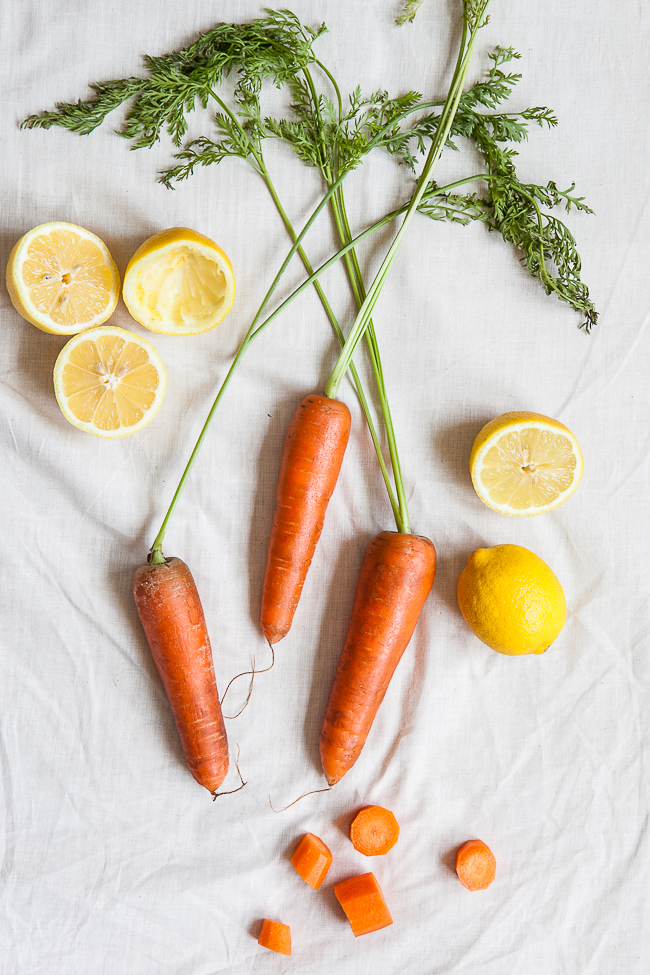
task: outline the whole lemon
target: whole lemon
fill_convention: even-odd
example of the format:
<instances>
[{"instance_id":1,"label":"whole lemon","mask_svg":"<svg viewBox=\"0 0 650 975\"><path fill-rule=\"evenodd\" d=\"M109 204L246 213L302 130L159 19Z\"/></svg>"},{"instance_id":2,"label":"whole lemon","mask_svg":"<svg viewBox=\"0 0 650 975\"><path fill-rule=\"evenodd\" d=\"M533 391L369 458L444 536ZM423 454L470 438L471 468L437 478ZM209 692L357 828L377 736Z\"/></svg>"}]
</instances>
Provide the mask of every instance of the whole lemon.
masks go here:
<instances>
[{"instance_id":1,"label":"whole lemon","mask_svg":"<svg viewBox=\"0 0 650 975\"><path fill-rule=\"evenodd\" d=\"M548 565L534 553L521 546L506 544L487 548L479 548L472 553L458 580L457 591L459 606L467 624L477 637L493 650L508 655L539 654L545 651L560 633L566 618L566 600L560 583Z\"/></svg>"}]
</instances>

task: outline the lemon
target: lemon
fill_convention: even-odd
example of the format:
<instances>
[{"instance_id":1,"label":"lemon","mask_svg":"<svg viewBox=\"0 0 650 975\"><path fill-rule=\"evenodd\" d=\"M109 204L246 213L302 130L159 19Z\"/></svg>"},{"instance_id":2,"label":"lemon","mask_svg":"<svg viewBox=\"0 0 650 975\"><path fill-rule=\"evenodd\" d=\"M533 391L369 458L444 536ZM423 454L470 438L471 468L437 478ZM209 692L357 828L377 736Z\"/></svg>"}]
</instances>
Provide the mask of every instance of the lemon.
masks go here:
<instances>
[{"instance_id":1,"label":"lemon","mask_svg":"<svg viewBox=\"0 0 650 975\"><path fill-rule=\"evenodd\" d=\"M128 436L138 431L148 424L161 406L166 386L166 372L160 356L151 344L139 335L115 326L103 325L76 335L64 346L54 366L54 388L59 405L67 420L80 429L100 437L113 439Z\"/></svg>"},{"instance_id":2,"label":"lemon","mask_svg":"<svg viewBox=\"0 0 650 975\"><path fill-rule=\"evenodd\" d=\"M147 239L138 249L129 262L124 276L123 297L131 316L142 325L155 332L176 335L195 335L213 328L223 320L232 307L235 295L235 281L232 266L226 254L217 244L203 235L187 228L178 227L162 231Z\"/></svg>"},{"instance_id":3,"label":"lemon","mask_svg":"<svg viewBox=\"0 0 650 975\"><path fill-rule=\"evenodd\" d=\"M472 553L458 581L457 592L460 609L469 627L479 639L493 650L507 655L538 654L544 652L560 633L566 618L566 602L561 585L547 564L531 551L516 545L506 544L487 548L479 548Z\"/></svg>"},{"instance_id":4,"label":"lemon","mask_svg":"<svg viewBox=\"0 0 650 975\"><path fill-rule=\"evenodd\" d=\"M532 516L552 510L568 499L579 485L583 470L583 458L576 437L559 421L537 413L520 411L504 413L484 426L475 439L470 458L470 471L474 487L480 499L493 510L512 516Z\"/></svg>"},{"instance_id":5,"label":"lemon","mask_svg":"<svg viewBox=\"0 0 650 975\"><path fill-rule=\"evenodd\" d=\"M118 270L105 244L94 234L73 224L58 222L51 222L36 227L24 235L12 249L6 271L6 283L12 303L19 314L40 329L49 333L71 335L84 329L102 324L112 315L118 301L120 282Z\"/></svg>"}]
</instances>

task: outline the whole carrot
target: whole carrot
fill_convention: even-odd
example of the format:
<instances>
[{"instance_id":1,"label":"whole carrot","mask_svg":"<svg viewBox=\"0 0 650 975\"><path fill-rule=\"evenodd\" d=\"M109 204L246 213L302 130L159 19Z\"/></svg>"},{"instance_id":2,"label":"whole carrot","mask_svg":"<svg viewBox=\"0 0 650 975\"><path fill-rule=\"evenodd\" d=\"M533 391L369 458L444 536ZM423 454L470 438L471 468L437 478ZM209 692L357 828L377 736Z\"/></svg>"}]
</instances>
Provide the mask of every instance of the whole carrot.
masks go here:
<instances>
[{"instance_id":1,"label":"whole carrot","mask_svg":"<svg viewBox=\"0 0 650 975\"><path fill-rule=\"evenodd\" d=\"M338 478L349 437L351 420L349 408L339 400L319 395L309 395L300 403L286 434L276 495L276 503L263 586L261 621L262 630L269 643L274 644L283 638L289 631L311 561L322 530L327 507Z\"/></svg>"},{"instance_id":2,"label":"whole carrot","mask_svg":"<svg viewBox=\"0 0 650 975\"><path fill-rule=\"evenodd\" d=\"M338 782L358 758L395 669L412 635L421 611L433 584L436 562L436 552L433 543L423 536L384 531L371 540L364 557L345 643L337 668L320 736L320 752L323 769L330 786Z\"/></svg>"},{"instance_id":3,"label":"whole carrot","mask_svg":"<svg viewBox=\"0 0 650 975\"><path fill-rule=\"evenodd\" d=\"M212 653L203 611L196 585L187 564L177 558L170 558L158 564L146 564L135 570L133 589L136 606L157 668L169 700L189 768L197 782L214 794L228 773L228 745L214 672Z\"/></svg>"}]
</instances>

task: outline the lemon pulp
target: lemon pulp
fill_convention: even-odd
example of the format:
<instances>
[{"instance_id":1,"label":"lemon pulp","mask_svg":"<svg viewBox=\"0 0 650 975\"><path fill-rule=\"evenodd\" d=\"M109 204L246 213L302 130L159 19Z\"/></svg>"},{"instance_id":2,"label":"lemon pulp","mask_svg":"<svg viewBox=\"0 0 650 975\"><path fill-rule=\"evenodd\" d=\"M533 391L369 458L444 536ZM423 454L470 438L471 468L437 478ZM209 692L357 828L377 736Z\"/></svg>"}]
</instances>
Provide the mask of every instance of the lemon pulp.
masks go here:
<instances>
[{"instance_id":1,"label":"lemon pulp","mask_svg":"<svg viewBox=\"0 0 650 975\"><path fill-rule=\"evenodd\" d=\"M7 268L7 284L12 302L20 315L43 330L59 334L71 334L105 321L115 309L119 292L119 274L110 254L101 240L82 228L66 223L51 223L35 228L21 238L12 251Z\"/></svg>"},{"instance_id":2,"label":"lemon pulp","mask_svg":"<svg viewBox=\"0 0 650 975\"><path fill-rule=\"evenodd\" d=\"M134 433L148 423L161 404L166 382L164 367L153 347L139 336L119 328L107 326L82 333L64 347L55 367L55 389L57 398L66 418L80 428L104 437L118 437Z\"/></svg>"},{"instance_id":3,"label":"lemon pulp","mask_svg":"<svg viewBox=\"0 0 650 975\"><path fill-rule=\"evenodd\" d=\"M582 474L583 462L579 446L570 431L559 422L539 414L523 413L504 414L486 425L476 438L470 462L472 481L479 496L488 506L508 515L533 515L549 511L565 501L577 488Z\"/></svg>"}]
</instances>

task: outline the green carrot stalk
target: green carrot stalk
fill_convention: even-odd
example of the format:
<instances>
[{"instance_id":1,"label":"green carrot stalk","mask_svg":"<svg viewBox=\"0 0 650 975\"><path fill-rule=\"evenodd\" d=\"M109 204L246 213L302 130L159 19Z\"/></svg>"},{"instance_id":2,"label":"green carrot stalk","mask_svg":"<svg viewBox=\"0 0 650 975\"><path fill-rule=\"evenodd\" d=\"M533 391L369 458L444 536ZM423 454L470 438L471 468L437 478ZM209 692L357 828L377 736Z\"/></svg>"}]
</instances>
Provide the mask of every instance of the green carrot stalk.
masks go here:
<instances>
[{"instance_id":1,"label":"green carrot stalk","mask_svg":"<svg viewBox=\"0 0 650 975\"><path fill-rule=\"evenodd\" d=\"M391 265L401 244L407 228L421 201L431 177L432 171L441 154L450 132L463 90L464 83L473 53L478 31L485 22L485 17L490 0L463 0L464 9L462 38L453 79L442 111L441 118L426 160L403 221L368 291L344 346L325 388L325 395L334 398L358 344L368 325L372 312L383 287Z\"/></svg>"}]
</instances>

